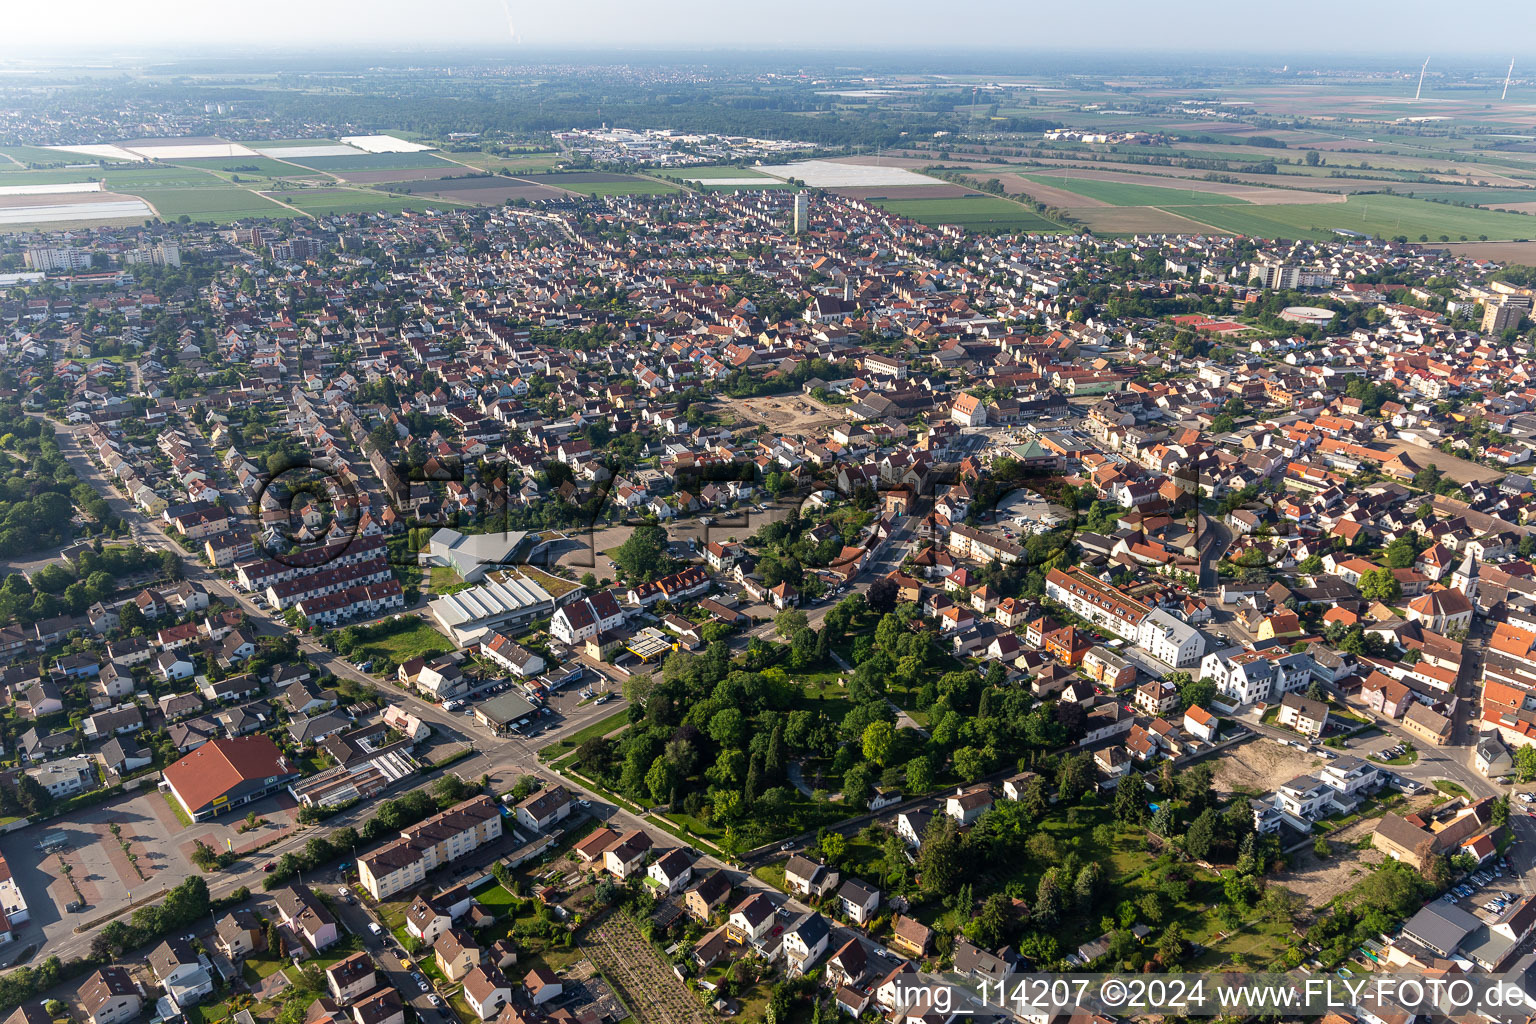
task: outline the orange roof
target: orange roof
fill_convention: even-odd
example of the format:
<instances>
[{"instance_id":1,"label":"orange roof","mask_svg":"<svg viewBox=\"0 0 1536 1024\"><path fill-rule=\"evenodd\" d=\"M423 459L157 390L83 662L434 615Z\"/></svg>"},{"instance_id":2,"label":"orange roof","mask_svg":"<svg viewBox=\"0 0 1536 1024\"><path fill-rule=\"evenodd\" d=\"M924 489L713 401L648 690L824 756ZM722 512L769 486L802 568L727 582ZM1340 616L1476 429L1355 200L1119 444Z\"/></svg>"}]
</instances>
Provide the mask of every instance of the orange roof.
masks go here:
<instances>
[{"instance_id":1,"label":"orange roof","mask_svg":"<svg viewBox=\"0 0 1536 1024\"><path fill-rule=\"evenodd\" d=\"M1536 634L1505 623L1498 623L1490 640L1490 646L1495 650L1520 657L1524 657L1536 643Z\"/></svg>"},{"instance_id":2,"label":"orange roof","mask_svg":"<svg viewBox=\"0 0 1536 1024\"><path fill-rule=\"evenodd\" d=\"M191 812L209 805L216 799L227 794L240 784L291 774L274 742L263 734L233 739L218 739L207 742L165 769L164 776Z\"/></svg>"}]
</instances>

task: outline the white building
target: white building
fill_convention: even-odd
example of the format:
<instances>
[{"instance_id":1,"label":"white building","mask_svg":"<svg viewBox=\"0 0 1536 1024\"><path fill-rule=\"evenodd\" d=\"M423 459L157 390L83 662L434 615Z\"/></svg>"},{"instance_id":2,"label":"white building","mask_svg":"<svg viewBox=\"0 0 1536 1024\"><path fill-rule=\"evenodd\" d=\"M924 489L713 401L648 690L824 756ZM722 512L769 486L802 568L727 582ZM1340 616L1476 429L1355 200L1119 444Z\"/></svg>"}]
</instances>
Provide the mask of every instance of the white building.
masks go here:
<instances>
[{"instance_id":1,"label":"white building","mask_svg":"<svg viewBox=\"0 0 1536 1024\"><path fill-rule=\"evenodd\" d=\"M1153 608L1138 625L1137 644L1160 661L1175 668L1182 669L1197 665L1205 652L1205 637L1199 630L1160 608Z\"/></svg>"}]
</instances>

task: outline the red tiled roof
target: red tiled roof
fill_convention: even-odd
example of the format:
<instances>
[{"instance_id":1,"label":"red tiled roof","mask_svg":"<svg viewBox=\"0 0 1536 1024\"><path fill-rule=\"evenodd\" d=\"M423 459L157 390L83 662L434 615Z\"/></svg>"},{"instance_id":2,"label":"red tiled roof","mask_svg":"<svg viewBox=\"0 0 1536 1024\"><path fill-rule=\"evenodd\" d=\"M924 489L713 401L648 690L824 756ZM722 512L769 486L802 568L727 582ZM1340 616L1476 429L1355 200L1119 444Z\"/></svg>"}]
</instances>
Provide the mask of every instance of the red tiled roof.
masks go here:
<instances>
[{"instance_id":1,"label":"red tiled roof","mask_svg":"<svg viewBox=\"0 0 1536 1024\"><path fill-rule=\"evenodd\" d=\"M203 807L242 783L288 774L288 770L272 740L261 734L242 738L211 740L166 768L164 775L191 811Z\"/></svg>"}]
</instances>

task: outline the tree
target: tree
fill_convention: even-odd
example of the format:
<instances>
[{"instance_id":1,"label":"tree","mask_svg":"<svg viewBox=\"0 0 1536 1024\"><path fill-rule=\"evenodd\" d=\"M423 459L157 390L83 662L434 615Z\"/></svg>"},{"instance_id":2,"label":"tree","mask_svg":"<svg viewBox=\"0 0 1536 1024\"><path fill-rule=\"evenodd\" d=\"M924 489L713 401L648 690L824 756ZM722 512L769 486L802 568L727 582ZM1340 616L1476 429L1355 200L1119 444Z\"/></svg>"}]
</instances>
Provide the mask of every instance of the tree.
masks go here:
<instances>
[{"instance_id":1,"label":"tree","mask_svg":"<svg viewBox=\"0 0 1536 1024\"><path fill-rule=\"evenodd\" d=\"M947 895L954 891L962 873L962 849L954 820L947 815L937 814L930 821L925 831L916 866L920 874L920 882L923 893L928 896Z\"/></svg>"},{"instance_id":2,"label":"tree","mask_svg":"<svg viewBox=\"0 0 1536 1024\"><path fill-rule=\"evenodd\" d=\"M926 755L919 755L907 763L906 770L907 789L910 794L925 793L933 787L935 780L935 774L931 760Z\"/></svg>"},{"instance_id":3,"label":"tree","mask_svg":"<svg viewBox=\"0 0 1536 1024\"><path fill-rule=\"evenodd\" d=\"M1057 784L1059 799L1063 802L1074 802L1093 785L1095 774L1091 757L1087 752L1076 755L1063 757L1058 767Z\"/></svg>"},{"instance_id":4,"label":"tree","mask_svg":"<svg viewBox=\"0 0 1536 1024\"><path fill-rule=\"evenodd\" d=\"M986 773L988 769L988 760L986 752L973 746L964 746L954 751L952 756L955 770L962 780L968 783L974 782Z\"/></svg>"},{"instance_id":5,"label":"tree","mask_svg":"<svg viewBox=\"0 0 1536 1024\"><path fill-rule=\"evenodd\" d=\"M891 723L884 721L876 721L870 723L864 730L862 738L862 751L865 759L885 768L895 742L895 729Z\"/></svg>"},{"instance_id":6,"label":"tree","mask_svg":"<svg viewBox=\"0 0 1536 1024\"><path fill-rule=\"evenodd\" d=\"M276 920L268 920L266 931L266 939L269 954L274 958L280 960L284 958L285 952L284 936Z\"/></svg>"},{"instance_id":7,"label":"tree","mask_svg":"<svg viewBox=\"0 0 1536 1024\"><path fill-rule=\"evenodd\" d=\"M795 607L789 607L779 612L775 618L775 631L780 637L789 638L799 631L807 628L808 618L805 612Z\"/></svg>"},{"instance_id":8,"label":"tree","mask_svg":"<svg viewBox=\"0 0 1536 1024\"><path fill-rule=\"evenodd\" d=\"M1389 568L1388 569L1369 570L1361 574L1356 586L1363 597L1389 603L1401 597L1401 585Z\"/></svg>"},{"instance_id":9,"label":"tree","mask_svg":"<svg viewBox=\"0 0 1536 1024\"><path fill-rule=\"evenodd\" d=\"M1527 744L1520 747L1514 752L1514 764L1516 779L1522 783L1531 781L1536 778L1536 745Z\"/></svg>"},{"instance_id":10,"label":"tree","mask_svg":"<svg viewBox=\"0 0 1536 1024\"><path fill-rule=\"evenodd\" d=\"M972 922L967 931L968 936L984 949L996 949L1006 942L1010 923L1011 905L1009 898L1002 892L994 892L988 896L984 902L980 913Z\"/></svg>"},{"instance_id":11,"label":"tree","mask_svg":"<svg viewBox=\"0 0 1536 1024\"><path fill-rule=\"evenodd\" d=\"M1041 877L1037 887L1036 900L1033 909L1033 920L1048 929L1058 922L1066 905L1067 895L1060 876L1060 868L1050 867Z\"/></svg>"},{"instance_id":12,"label":"tree","mask_svg":"<svg viewBox=\"0 0 1536 1024\"><path fill-rule=\"evenodd\" d=\"M1138 824L1145 820L1147 808L1146 793L1139 775L1129 773L1121 779L1115 790L1114 813L1117 820L1127 824Z\"/></svg>"},{"instance_id":13,"label":"tree","mask_svg":"<svg viewBox=\"0 0 1536 1024\"><path fill-rule=\"evenodd\" d=\"M1074 896L1078 913L1087 915L1099 890L1102 878L1102 869L1098 862L1090 861L1079 870L1074 885Z\"/></svg>"},{"instance_id":14,"label":"tree","mask_svg":"<svg viewBox=\"0 0 1536 1024\"><path fill-rule=\"evenodd\" d=\"M675 780L674 770L664 755L656 757L646 774L646 785L656 805L670 802Z\"/></svg>"},{"instance_id":15,"label":"tree","mask_svg":"<svg viewBox=\"0 0 1536 1024\"><path fill-rule=\"evenodd\" d=\"M1181 707L1185 710L1197 706L1208 709L1217 692L1216 683L1207 677L1192 679L1186 674L1184 680L1177 684Z\"/></svg>"},{"instance_id":16,"label":"tree","mask_svg":"<svg viewBox=\"0 0 1536 1024\"><path fill-rule=\"evenodd\" d=\"M894 611L899 593L899 589L895 581L885 577L880 577L873 581L868 588L865 599L871 609L882 614Z\"/></svg>"},{"instance_id":17,"label":"tree","mask_svg":"<svg viewBox=\"0 0 1536 1024\"><path fill-rule=\"evenodd\" d=\"M1205 860L1215 841L1217 821L1216 812L1208 806L1191 824L1184 837L1184 848L1190 855L1198 860Z\"/></svg>"},{"instance_id":18,"label":"tree","mask_svg":"<svg viewBox=\"0 0 1536 1024\"><path fill-rule=\"evenodd\" d=\"M865 808L874 792L875 775L871 767L864 762L852 766L844 773L842 790L845 804L850 807Z\"/></svg>"},{"instance_id":19,"label":"tree","mask_svg":"<svg viewBox=\"0 0 1536 1024\"><path fill-rule=\"evenodd\" d=\"M633 581L648 581L673 571L677 563L668 552L668 540L665 528L653 523L641 523L635 527L630 537L622 544L613 550L612 559L626 577Z\"/></svg>"}]
</instances>

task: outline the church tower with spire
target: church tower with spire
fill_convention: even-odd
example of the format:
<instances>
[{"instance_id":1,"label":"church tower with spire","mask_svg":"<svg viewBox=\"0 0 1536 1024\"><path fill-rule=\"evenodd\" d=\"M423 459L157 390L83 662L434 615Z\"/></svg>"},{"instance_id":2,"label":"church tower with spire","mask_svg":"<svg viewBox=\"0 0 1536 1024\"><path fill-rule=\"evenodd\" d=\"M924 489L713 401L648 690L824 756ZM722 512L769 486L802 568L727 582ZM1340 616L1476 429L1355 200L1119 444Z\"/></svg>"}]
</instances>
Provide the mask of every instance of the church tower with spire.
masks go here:
<instances>
[{"instance_id":1,"label":"church tower with spire","mask_svg":"<svg viewBox=\"0 0 1536 1024\"><path fill-rule=\"evenodd\" d=\"M1459 567L1452 573L1450 583L1451 588L1460 590L1475 607L1478 584L1478 562L1473 552L1469 549Z\"/></svg>"}]
</instances>

